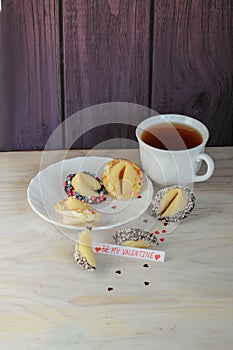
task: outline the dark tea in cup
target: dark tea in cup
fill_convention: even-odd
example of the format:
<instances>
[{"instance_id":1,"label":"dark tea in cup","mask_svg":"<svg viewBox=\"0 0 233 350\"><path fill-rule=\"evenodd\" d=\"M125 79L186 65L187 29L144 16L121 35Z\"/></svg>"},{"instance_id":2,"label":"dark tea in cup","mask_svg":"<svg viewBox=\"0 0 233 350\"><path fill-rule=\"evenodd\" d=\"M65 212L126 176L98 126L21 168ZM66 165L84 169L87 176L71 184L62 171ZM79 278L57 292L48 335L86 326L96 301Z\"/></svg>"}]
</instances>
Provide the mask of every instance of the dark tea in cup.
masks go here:
<instances>
[{"instance_id":1,"label":"dark tea in cup","mask_svg":"<svg viewBox=\"0 0 233 350\"><path fill-rule=\"evenodd\" d=\"M204 153L206 143L209 137L209 133L207 128L204 124L197 120L188 116L173 114L166 114L162 115L157 115L143 120L136 128L136 136L139 143L140 157L142 167L147 176L155 183L161 186L176 185L189 185L195 182L206 181L212 174L214 170L214 163L211 157ZM206 164L206 172L202 175L197 174L203 160Z\"/></svg>"},{"instance_id":2,"label":"dark tea in cup","mask_svg":"<svg viewBox=\"0 0 233 350\"><path fill-rule=\"evenodd\" d=\"M192 127L188 125L179 123L175 123L171 122L172 123L164 123L152 125L147 129L143 131L141 136L141 140L151 147L163 150L179 150L190 149L195 147L201 144L203 140L201 133Z\"/></svg>"}]
</instances>

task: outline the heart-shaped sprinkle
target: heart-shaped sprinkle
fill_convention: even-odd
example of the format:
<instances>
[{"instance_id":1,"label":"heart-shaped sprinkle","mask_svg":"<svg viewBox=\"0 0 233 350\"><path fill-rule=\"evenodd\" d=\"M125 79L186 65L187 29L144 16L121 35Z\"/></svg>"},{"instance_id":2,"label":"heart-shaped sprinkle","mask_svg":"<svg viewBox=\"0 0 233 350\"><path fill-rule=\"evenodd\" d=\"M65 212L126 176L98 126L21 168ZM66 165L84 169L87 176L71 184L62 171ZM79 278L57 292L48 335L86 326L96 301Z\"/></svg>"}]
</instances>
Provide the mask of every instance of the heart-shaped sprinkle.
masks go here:
<instances>
[{"instance_id":1,"label":"heart-shaped sprinkle","mask_svg":"<svg viewBox=\"0 0 233 350\"><path fill-rule=\"evenodd\" d=\"M165 241L165 238L160 238L160 241L163 242Z\"/></svg>"},{"instance_id":2,"label":"heart-shaped sprinkle","mask_svg":"<svg viewBox=\"0 0 233 350\"><path fill-rule=\"evenodd\" d=\"M144 285L148 286L150 283L151 282L146 281L145 280Z\"/></svg>"},{"instance_id":3,"label":"heart-shaped sprinkle","mask_svg":"<svg viewBox=\"0 0 233 350\"><path fill-rule=\"evenodd\" d=\"M143 196L139 195L138 194L137 199L141 199L142 197Z\"/></svg>"},{"instance_id":4,"label":"heart-shaped sprinkle","mask_svg":"<svg viewBox=\"0 0 233 350\"><path fill-rule=\"evenodd\" d=\"M156 254L155 257L156 260L159 260L161 256L159 255L161 254Z\"/></svg>"},{"instance_id":5,"label":"heart-shaped sprinkle","mask_svg":"<svg viewBox=\"0 0 233 350\"><path fill-rule=\"evenodd\" d=\"M168 231L164 229L163 228L162 233L166 233Z\"/></svg>"},{"instance_id":6,"label":"heart-shaped sprinkle","mask_svg":"<svg viewBox=\"0 0 233 350\"><path fill-rule=\"evenodd\" d=\"M116 209L116 206L114 205L113 204L112 209Z\"/></svg>"},{"instance_id":7,"label":"heart-shaped sprinkle","mask_svg":"<svg viewBox=\"0 0 233 350\"><path fill-rule=\"evenodd\" d=\"M102 249L100 247L96 247L95 250L97 253Z\"/></svg>"},{"instance_id":8,"label":"heart-shaped sprinkle","mask_svg":"<svg viewBox=\"0 0 233 350\"><path fill-rule=\"evenodd\" d=\"M153 234L159 234L161 233L157 230L153 232L155 233Z\"/></svg>"}]
</instances>

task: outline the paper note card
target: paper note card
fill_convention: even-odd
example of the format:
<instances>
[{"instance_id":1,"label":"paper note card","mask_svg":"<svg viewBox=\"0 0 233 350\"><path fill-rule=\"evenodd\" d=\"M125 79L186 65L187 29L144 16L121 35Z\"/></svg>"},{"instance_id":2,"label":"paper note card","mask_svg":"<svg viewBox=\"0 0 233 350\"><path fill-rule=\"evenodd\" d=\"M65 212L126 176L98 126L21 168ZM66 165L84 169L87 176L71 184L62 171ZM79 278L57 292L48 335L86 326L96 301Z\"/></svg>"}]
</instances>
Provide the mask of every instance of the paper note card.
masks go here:
<instances>
[{"instance_id":1,"label":"paper note card","mask_svg":"<svg viewBox=\"0 0 233 350\"><path fill-rule=\"evenodd\" d=\"M125 246L117 245L102 243L97 243L93 242L92 246L93 252L97 253L116 256L122 257L133 258L148 260L158 262L164 262L165 257L165 253L164 251L160 251L149 249L131 247Z\"/></svg>"}]
</instances>

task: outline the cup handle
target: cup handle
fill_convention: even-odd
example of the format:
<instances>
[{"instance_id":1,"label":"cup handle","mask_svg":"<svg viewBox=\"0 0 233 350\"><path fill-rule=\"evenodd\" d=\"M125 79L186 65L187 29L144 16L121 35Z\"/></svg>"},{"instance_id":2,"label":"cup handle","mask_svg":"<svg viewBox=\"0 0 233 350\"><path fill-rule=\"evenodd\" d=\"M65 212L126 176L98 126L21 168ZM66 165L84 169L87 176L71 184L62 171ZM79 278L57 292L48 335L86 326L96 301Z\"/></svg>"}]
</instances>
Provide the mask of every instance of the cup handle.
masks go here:
<instances>
[{"instance_id":1,"label":"cup handle","mask_svg":"<svg viewBox=\"0 0 233 350\"><path fill-rule=\"evenodd\" d=\"M207 166L207 170L205 174L203 175L196 175L195 174L193 182L198 182L205 181L211 177L214 171L214 162L212 158L208 155L204 153L202 153L197 156L196 161L199 162L203 160L206 162Z\"/></svg>"}]
</instances>

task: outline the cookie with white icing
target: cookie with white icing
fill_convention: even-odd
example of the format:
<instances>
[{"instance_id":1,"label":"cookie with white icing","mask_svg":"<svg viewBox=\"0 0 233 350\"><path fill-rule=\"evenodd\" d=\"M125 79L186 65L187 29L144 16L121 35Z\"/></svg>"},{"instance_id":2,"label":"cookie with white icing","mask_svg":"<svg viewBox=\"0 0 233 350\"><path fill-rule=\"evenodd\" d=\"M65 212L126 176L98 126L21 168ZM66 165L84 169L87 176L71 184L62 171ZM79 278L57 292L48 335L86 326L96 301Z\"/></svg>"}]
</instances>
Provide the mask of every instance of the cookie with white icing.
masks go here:
<instances>
[{"instance_id":1,"label":"cookie with white icing","mask_svg":"<svg viewBox=\"0 0 233 350\"><path fill-rule=\"evenodd\" d=\"M70 197L57 203L55 207L56 212L63 216L63 223L69 225L73 225L93 222L98 221L101 215L99 212L94 211L90 205L89 204L76 199L75 197Z\"/></svg>"},{"instance_id":2,"label":"cookie with white icing","mask_svg":"<svg viewBox=\"0 0 233 350\"><path fill-rule=\"evenodd\" d=\"M172 186L159 190L154 197L151 206L151 215L156 216L160 220L164 222L175 222L180 221L187 217L191 213L195 206L196 197L188 187L176 186Z\"/></svg>"},{"instance_id":3,"label":"cookie with white icing","mask_svg":"<svg viewBox=\"0 0 233 350\"><path fill-rule=\"evenodd\" d=\"M116 244L121 245L140 248L148 248L159 244L157 237L154 234L139 228L123 228L114 233L113 237L115 241Z\"/></svg>"},{"instance_id":4,"label":"cookie with white icing","mask_svg":"<svg viewBox=\"0 0 233 350\"><path fill-rule=\"evenodd\" d=\"M105 187L107 191L113 198L123 200L128 200L134 197L139 193L141 189L143 184L142 173L141 169L132 161L124 159L114 159L108 162L105 166L102 179Z\"/></svg>"},{"instance_id":5,"label":"cookie with white icing","mask_svg":"<svg viewBox=\"0 0 233 350\"><path fill-rule=\"evenodd\" d=\"M75 248L74 257L80 267L89 271L92 271L96 269L96 263L95 256L92 249L92 240L89 234L89 230L87 229L80 233L79 240Z\"/></svg>"}]
</instances>

